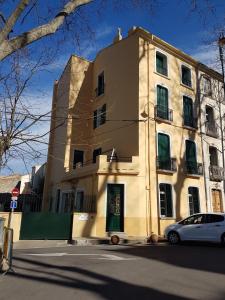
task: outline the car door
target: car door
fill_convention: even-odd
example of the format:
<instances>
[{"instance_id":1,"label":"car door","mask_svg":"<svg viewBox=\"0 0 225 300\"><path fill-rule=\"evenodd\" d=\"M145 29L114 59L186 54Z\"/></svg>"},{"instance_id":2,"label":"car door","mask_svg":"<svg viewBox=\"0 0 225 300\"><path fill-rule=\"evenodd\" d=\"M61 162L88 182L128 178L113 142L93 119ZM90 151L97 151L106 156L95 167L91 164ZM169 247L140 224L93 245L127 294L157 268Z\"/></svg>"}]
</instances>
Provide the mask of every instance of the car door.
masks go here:
<instances>
[{"instance_id":1,"label":"car door","mask_svg":"<svg viewBox=\"0 0 225 300\"><path fill-rule=\"evenodd\" d=\"M205 215L203 214L196 214L198 215L193 215L183 221L182 224L183 226L180 228L179 233L182 241L183 240L202 240L202 233L205 229Z\"/></svg>"},{"instance_id":2,"label":"car door","mask_svg":"<svg viewBox=\"0 0 225 300\"><path fill-rule=\"evenodd\" d=\"M206 217L206 229L203 233L204 239L206 241L211 241L220 242L221 236L222 234L225 230L224 216L219 214L207 214Z\"/></svg>"}]
</instances>

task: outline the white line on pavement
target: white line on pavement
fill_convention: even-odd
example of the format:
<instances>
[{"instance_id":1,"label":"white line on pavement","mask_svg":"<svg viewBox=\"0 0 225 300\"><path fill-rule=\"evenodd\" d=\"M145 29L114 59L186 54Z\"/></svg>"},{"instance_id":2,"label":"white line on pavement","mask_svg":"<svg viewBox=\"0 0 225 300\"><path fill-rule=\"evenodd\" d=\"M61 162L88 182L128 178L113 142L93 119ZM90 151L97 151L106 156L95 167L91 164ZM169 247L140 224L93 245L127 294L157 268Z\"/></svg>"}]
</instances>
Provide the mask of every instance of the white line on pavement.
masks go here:
<instances>
[{"instance_id":1,"label":"white line on pavement","mask_svg":"<svg viewBox=\"0 0 225 300\"><path fill-rule=\"evenodd\" d=\"M137 258L126 258L115 255L105 254L78 254L60 253L36 253L28 253L30 254L25 254L23 255L35 256L50 257L54 257L71 256L99 256L101 257L96 257L96 259L105 260L121 260L119 261L128 260L137 260Z\"/></svg>"}]
</instances>

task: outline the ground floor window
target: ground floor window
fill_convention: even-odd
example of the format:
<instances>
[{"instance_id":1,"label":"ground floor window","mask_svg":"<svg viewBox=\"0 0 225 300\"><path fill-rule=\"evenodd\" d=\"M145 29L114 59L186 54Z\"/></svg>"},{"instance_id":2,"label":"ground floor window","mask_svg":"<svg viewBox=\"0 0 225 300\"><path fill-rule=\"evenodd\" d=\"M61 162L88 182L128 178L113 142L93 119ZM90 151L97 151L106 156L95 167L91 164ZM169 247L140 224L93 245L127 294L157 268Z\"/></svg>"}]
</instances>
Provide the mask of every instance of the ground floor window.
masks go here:
<instances>
[{"instance_id":1,"label":"ground floor window","mask_svg":"<svg viewBox=\"0 0 225 300\"><path fill-rule=\"evenodd\" d=\"M74 211L77 212L83 212L84 210L84 191L82 190L77 190L74 204Z\"/></svg>"},{"instance_id":2,"label":"ground floor window","mask_svg":"<svg viewBox=\"0 0 225 300\"><path fill-rule=\"evenodd\" d=\"M64 213L68 213L72 211L74 199L74 193L72 192L64 192L62 193L62 197L61 212Z\"/></svg>"},{"instance_id":3,"label":"ground floor window","mask_svg":"<svg viewBox=\"0 0 225 300\"><path fill-rule=\"evenodd\" d=\"M197 213L201 212L200 211L199 204L199 189L196 187L189 187L188 190L189 205L189 209L190 215Z\"/></svg>"},{"instance_id":4,"label":"ground floor window","mask_svg":"<svg viewBox=\"0 0 225 300\"><path fill-rule=\"evenodd\" d=\"M172 188L170 184L160 183L159 186L160 209L161 217L173 217L172 192Z\"/></svg>"}]
</instances>

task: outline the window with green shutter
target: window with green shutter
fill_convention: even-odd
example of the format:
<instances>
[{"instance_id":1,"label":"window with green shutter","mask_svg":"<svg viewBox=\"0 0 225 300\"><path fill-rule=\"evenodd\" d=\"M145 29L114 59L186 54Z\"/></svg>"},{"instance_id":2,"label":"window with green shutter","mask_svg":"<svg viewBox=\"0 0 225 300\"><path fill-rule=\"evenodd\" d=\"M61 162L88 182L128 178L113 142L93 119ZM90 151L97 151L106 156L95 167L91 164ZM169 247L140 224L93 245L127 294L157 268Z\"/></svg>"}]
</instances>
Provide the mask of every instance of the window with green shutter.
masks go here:
<instances>
[{"instance_id":1,"label":"window with green shutter","mask_svg":"<svg viewBox=\"0 0 225 300\"><path fill-rule=\"evenodd\" d=\"M186 126L193 127L194 123L193 110L193 103L191 98L184 96L183 99L183 111L184 125Z\"/></svg>"},{"instance_id":2,"label":"window with green shutter","mask_svg":"<svg viewBox=\"0 0 225 300\"><path fill-rule=\"evenodd\" d=\"M173 211L172 194L172 189L170 184L160 183L159 186L159 190L160 196L159 194L160 204L160 211L161 217L173 217Z\"/></svg>"},{"instance_id":3,"label":"window with green shutter","mask_svg":"<svg viewBox=\"0 0 225 300\"><path fill-rule=\"evenodd\" d=\"M171 166L170 149L170 140L169 136L165 134L159 133L158 136L158 165L159 169L164 170L170 170Z\"/></svg>"},{"instance_id":4,"label":"window with green shutter","mask_svg":"<svg viewBox=\"0 0 225 300\"><path fill-rule=\"evenodd\" d=\"M191 77L191 72L190 68L186 67L187 66L182 65L181 69L182 73L182 83L187 86L191 87L192 86Z\"/></svg>"},{"instance_id":5,"label":"window with green shutter","mask_svg":"<svg viewBox=\"0 0 225 300\"><path fill-rule=\"evenodd\" d=\"M163 54L157 51L156 54L156 71L161 74L167 76L168 76L167 63L167 57Z\"/></svg>"},{"instance_id":6,"label":"window with green shutter","mask_svg":"<svg viewBox=\"0 0 225 300\"><path fill-rule=\"evenodd\" d=\"M167 88L163 87L159 85L157 85L157 117L164 119L169 120L169 116L168 101L168 92Z\"/></svg>"},{"instance_id":7,"label":"window with green shutter","mask_svg":"<svg viewBox=\"0 0 225 300\"><path fill-rule=\"evenodd\" d=\"M196 146L195 142L188 140L186 140L186 164L187 172L190 174L198 174L197 164L196 151Z\"/></svg>"},{"instance_id":8,"label":"window with green shutter","mask_svg":"<svg viewBox=\"0 0 225 300\"><path fill-rule=\"evenodd\" d=\"M189 206L190 215L195 214L200 212L199 205L199 189L196 187L189 187L188 190Z\"/></svg>"}]
</instances>

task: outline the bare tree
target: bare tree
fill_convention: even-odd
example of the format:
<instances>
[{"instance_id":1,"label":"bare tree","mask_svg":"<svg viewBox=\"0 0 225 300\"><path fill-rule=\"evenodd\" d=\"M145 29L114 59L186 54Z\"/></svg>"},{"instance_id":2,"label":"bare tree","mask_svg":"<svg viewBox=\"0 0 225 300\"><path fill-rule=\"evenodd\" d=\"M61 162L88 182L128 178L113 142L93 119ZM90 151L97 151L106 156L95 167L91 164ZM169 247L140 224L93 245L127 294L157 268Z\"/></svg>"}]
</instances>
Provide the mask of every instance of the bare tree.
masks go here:
<instances>
[{"instance_id":1,"label":"bare tree","mask_svg":"<svg viewBox=\"0 0 225 300\"><path fill-rule=\"evenodd\" d=\"M25 162L31 159L39 158L43 153L40 149L40 145L47 145L48 141L46 140L49 130L49 123L51 115L51 111L43 111L35 101L30 99L28 94L26 93L31 86L33 77L44 68L51 63L50 57L45 53L47 52L42 53L36 61L32 61L26 51L19 51L10 58L11 63L5 73L1 74L0 87L0 168L6 166L8 161L13 158L20 159ZM43 127L43 123L47 123L47 126ZM62 125L65 120L61 120Z\"/></svg>"}]
</instances>

